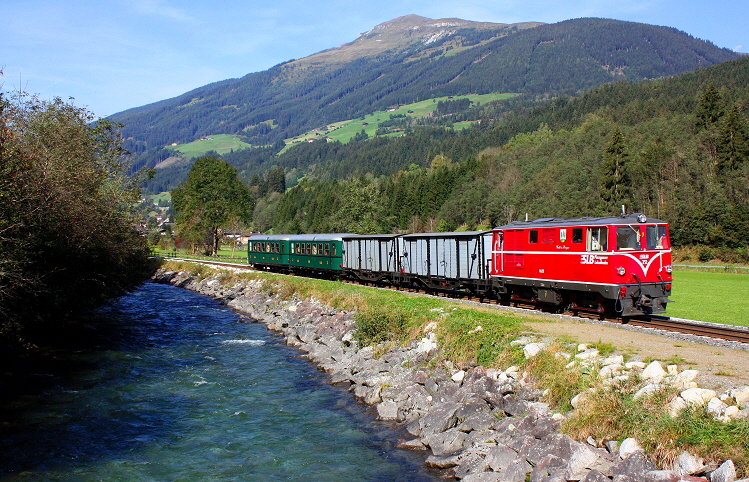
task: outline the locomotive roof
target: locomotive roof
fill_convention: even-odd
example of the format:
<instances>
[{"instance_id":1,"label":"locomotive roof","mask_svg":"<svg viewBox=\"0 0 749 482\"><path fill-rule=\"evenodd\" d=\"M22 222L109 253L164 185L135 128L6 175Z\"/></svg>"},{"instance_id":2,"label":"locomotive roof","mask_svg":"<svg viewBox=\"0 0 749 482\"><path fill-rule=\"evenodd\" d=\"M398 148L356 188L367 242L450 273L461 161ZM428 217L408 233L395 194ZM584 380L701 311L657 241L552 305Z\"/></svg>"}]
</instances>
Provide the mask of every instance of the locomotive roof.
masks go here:
<instances>
[{"instance_id":1,"label":"locomotive roof","mask_svg":"<svg viewBox=\"0 0 749 482\"><path fill-rule=\"evenodd\" d=\"M623 216L595 217L565 218L542 218L531 221L515 221L507 225L497 227L496 229L542 228L543 227L561 227L584 226L636 224L650 223L651 224L666 224L665 221L653 218L647 218L644 214L634 213Z\"/></svg>"}]
</instances>

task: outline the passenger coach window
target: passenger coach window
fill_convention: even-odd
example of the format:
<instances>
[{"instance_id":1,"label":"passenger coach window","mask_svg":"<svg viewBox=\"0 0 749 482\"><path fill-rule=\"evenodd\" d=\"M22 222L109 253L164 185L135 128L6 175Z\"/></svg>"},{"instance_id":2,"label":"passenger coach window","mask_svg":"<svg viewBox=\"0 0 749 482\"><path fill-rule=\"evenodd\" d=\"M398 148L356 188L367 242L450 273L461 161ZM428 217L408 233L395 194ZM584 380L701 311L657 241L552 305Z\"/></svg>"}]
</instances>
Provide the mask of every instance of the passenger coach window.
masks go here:
<instances>
[{"instance_id":1,"label":"passenger coach window","mask_svg":"<svg viewBox=\"0 0 749 482\"><path fill-rule=\"evenodd\" d=\"M530 230L529 233L529 243L538 243L538 230Z\"/></svg>"},{"instance_id":2,"label":"passenger coach window","mask_svg":"<svg viewBox=\"0 0 749 482\"><path fill-rule=\"evenodd\" d=\"M573 228L572 231L572 242L575 243L582 243L583 241L583 229L581 228Z\"/></svg>"},{"instance_id":3,"label":"passenger coach window","mask_svg":"<svg viewBox=\"0 0 749 482\"><path fill-rule=\"evenodd\" d=\"M325 250L324 254L327 256L331 255L330 254L330 245L326 244L325 245Z\"/></svg>"},{"instance_id":4,"label":"passenger coach window","mask_svg":"<svg viewBox=\"0 0 749 482\"><path fill-rule=\"evenodd\" d=\"M616 229L617 247L618 250L637 250L641 249L640 236L640 232L637 227L628 226L624 227L619 227Z\"/></svg>"},{"instance_id":5,"label":"passenger coach window","mask_svg":"<svg viewBox=\"0 0 749 482\"><path fill-rule=\"evenodd\" d=\"M607 233L608 229L605 227L600 228L588 228L587 251L607 251Z\"/></svg>"}]
</instances>

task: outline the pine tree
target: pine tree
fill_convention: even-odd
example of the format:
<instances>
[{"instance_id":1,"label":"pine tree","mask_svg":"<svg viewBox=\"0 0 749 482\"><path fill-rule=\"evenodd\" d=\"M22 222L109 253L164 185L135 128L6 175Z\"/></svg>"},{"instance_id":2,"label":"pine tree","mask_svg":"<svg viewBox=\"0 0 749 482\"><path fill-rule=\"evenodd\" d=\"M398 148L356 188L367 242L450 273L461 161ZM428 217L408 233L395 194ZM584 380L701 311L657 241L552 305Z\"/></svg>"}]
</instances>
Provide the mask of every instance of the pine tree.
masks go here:
<instances>
[{"instance_id":1,"label":"pine tree","mask_svg":"<svg viewBox=\"0 0 749 482\"><path fill-rule=\"evenodd\" d=\"M632 193L631 178L628 172L628 163L629 155L625 145L624 137L619 127L615 126L610 142L603 156L603 164L602 162L603 173L600 191L600 195L603 201L603 211L610 214L617 211L621 205L629 206L632 199Z\"/></svg>"}]
</instances>

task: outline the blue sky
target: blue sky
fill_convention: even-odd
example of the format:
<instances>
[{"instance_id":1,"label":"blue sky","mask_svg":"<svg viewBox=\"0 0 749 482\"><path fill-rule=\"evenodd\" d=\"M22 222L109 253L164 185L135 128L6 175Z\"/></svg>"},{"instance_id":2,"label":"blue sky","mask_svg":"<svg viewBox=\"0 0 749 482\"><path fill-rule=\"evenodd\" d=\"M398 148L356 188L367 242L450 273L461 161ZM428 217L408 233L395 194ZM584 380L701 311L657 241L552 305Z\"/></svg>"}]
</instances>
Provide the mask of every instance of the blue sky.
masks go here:
<instances>
[{"instance_id":1,"label":"blue sky","mask_svg":"<svg viewBox=\"0 0 749 482\"><path fill-rule=\"evenodd\" d=\"M330 0L315 2L296 0L217 0L213 2L183 0L0 0L3 19L0 24L0 85L3 91L22 89L46 99L74 97L76 105L88 107L96 116L103 116L175 96L205 84L267 69L281 62L302 57L349 42L376 25L403 15L414 14L436 19L457 17L468 20L507 23L534 21L552 23L578 17L602 17L674 27L698 38L708 40L721 47L749 53L749 4L744 0L718 0L710 2L691 0L459 0Z\"/></svg>"}]
</instances>

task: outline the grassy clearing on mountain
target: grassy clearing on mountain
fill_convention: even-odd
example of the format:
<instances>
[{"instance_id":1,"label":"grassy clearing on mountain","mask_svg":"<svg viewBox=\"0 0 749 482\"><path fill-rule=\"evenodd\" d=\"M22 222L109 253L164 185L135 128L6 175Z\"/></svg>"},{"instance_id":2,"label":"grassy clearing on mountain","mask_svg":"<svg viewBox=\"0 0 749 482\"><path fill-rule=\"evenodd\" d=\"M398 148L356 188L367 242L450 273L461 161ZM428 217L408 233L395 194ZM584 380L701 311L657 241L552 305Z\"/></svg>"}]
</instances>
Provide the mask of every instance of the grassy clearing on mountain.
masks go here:
<instances>
[{"instance_id":1,"label":"grassy clearing on mountain","mask_svg":"<svg viewBox=\"0 0 749 482\"><path fill-rule=\"evenodd\" d=\"M210 151L214 151L221 155L231 152L233 150L248 148L253 146L242 141L237 135L221 134L209 136L203 139L184 144L179 144L175 146L168 146L166 147L181 152L186 158L199 157Z\"/></svg>"},{"instance_id":2,"label":"grassy clearing on mountain","mask_svg":"<svg viewBox=\"0 0 749 482\"><path fill-rule=\"evenodd\" d=\"M491 93L449 97L441 97L401 106L389 111L378 111L359 118L334 123L327 125L332 129L315 129L290 139L286 139L287 147L299 142L306 142L310 139L322 140L327 136L333 141L338 141L345 144L364 130L370 139L376 135L379 123L390 120L391 116L406 116L416 119L433 113L437 107L438 102L468 98L476 105L498 100L503 100L519 95L512 93ZM387 135L399 135L403 133L397 131ZM471 123L461 123L461 128L467 125Z\"/></svg>"}]
</instances>

